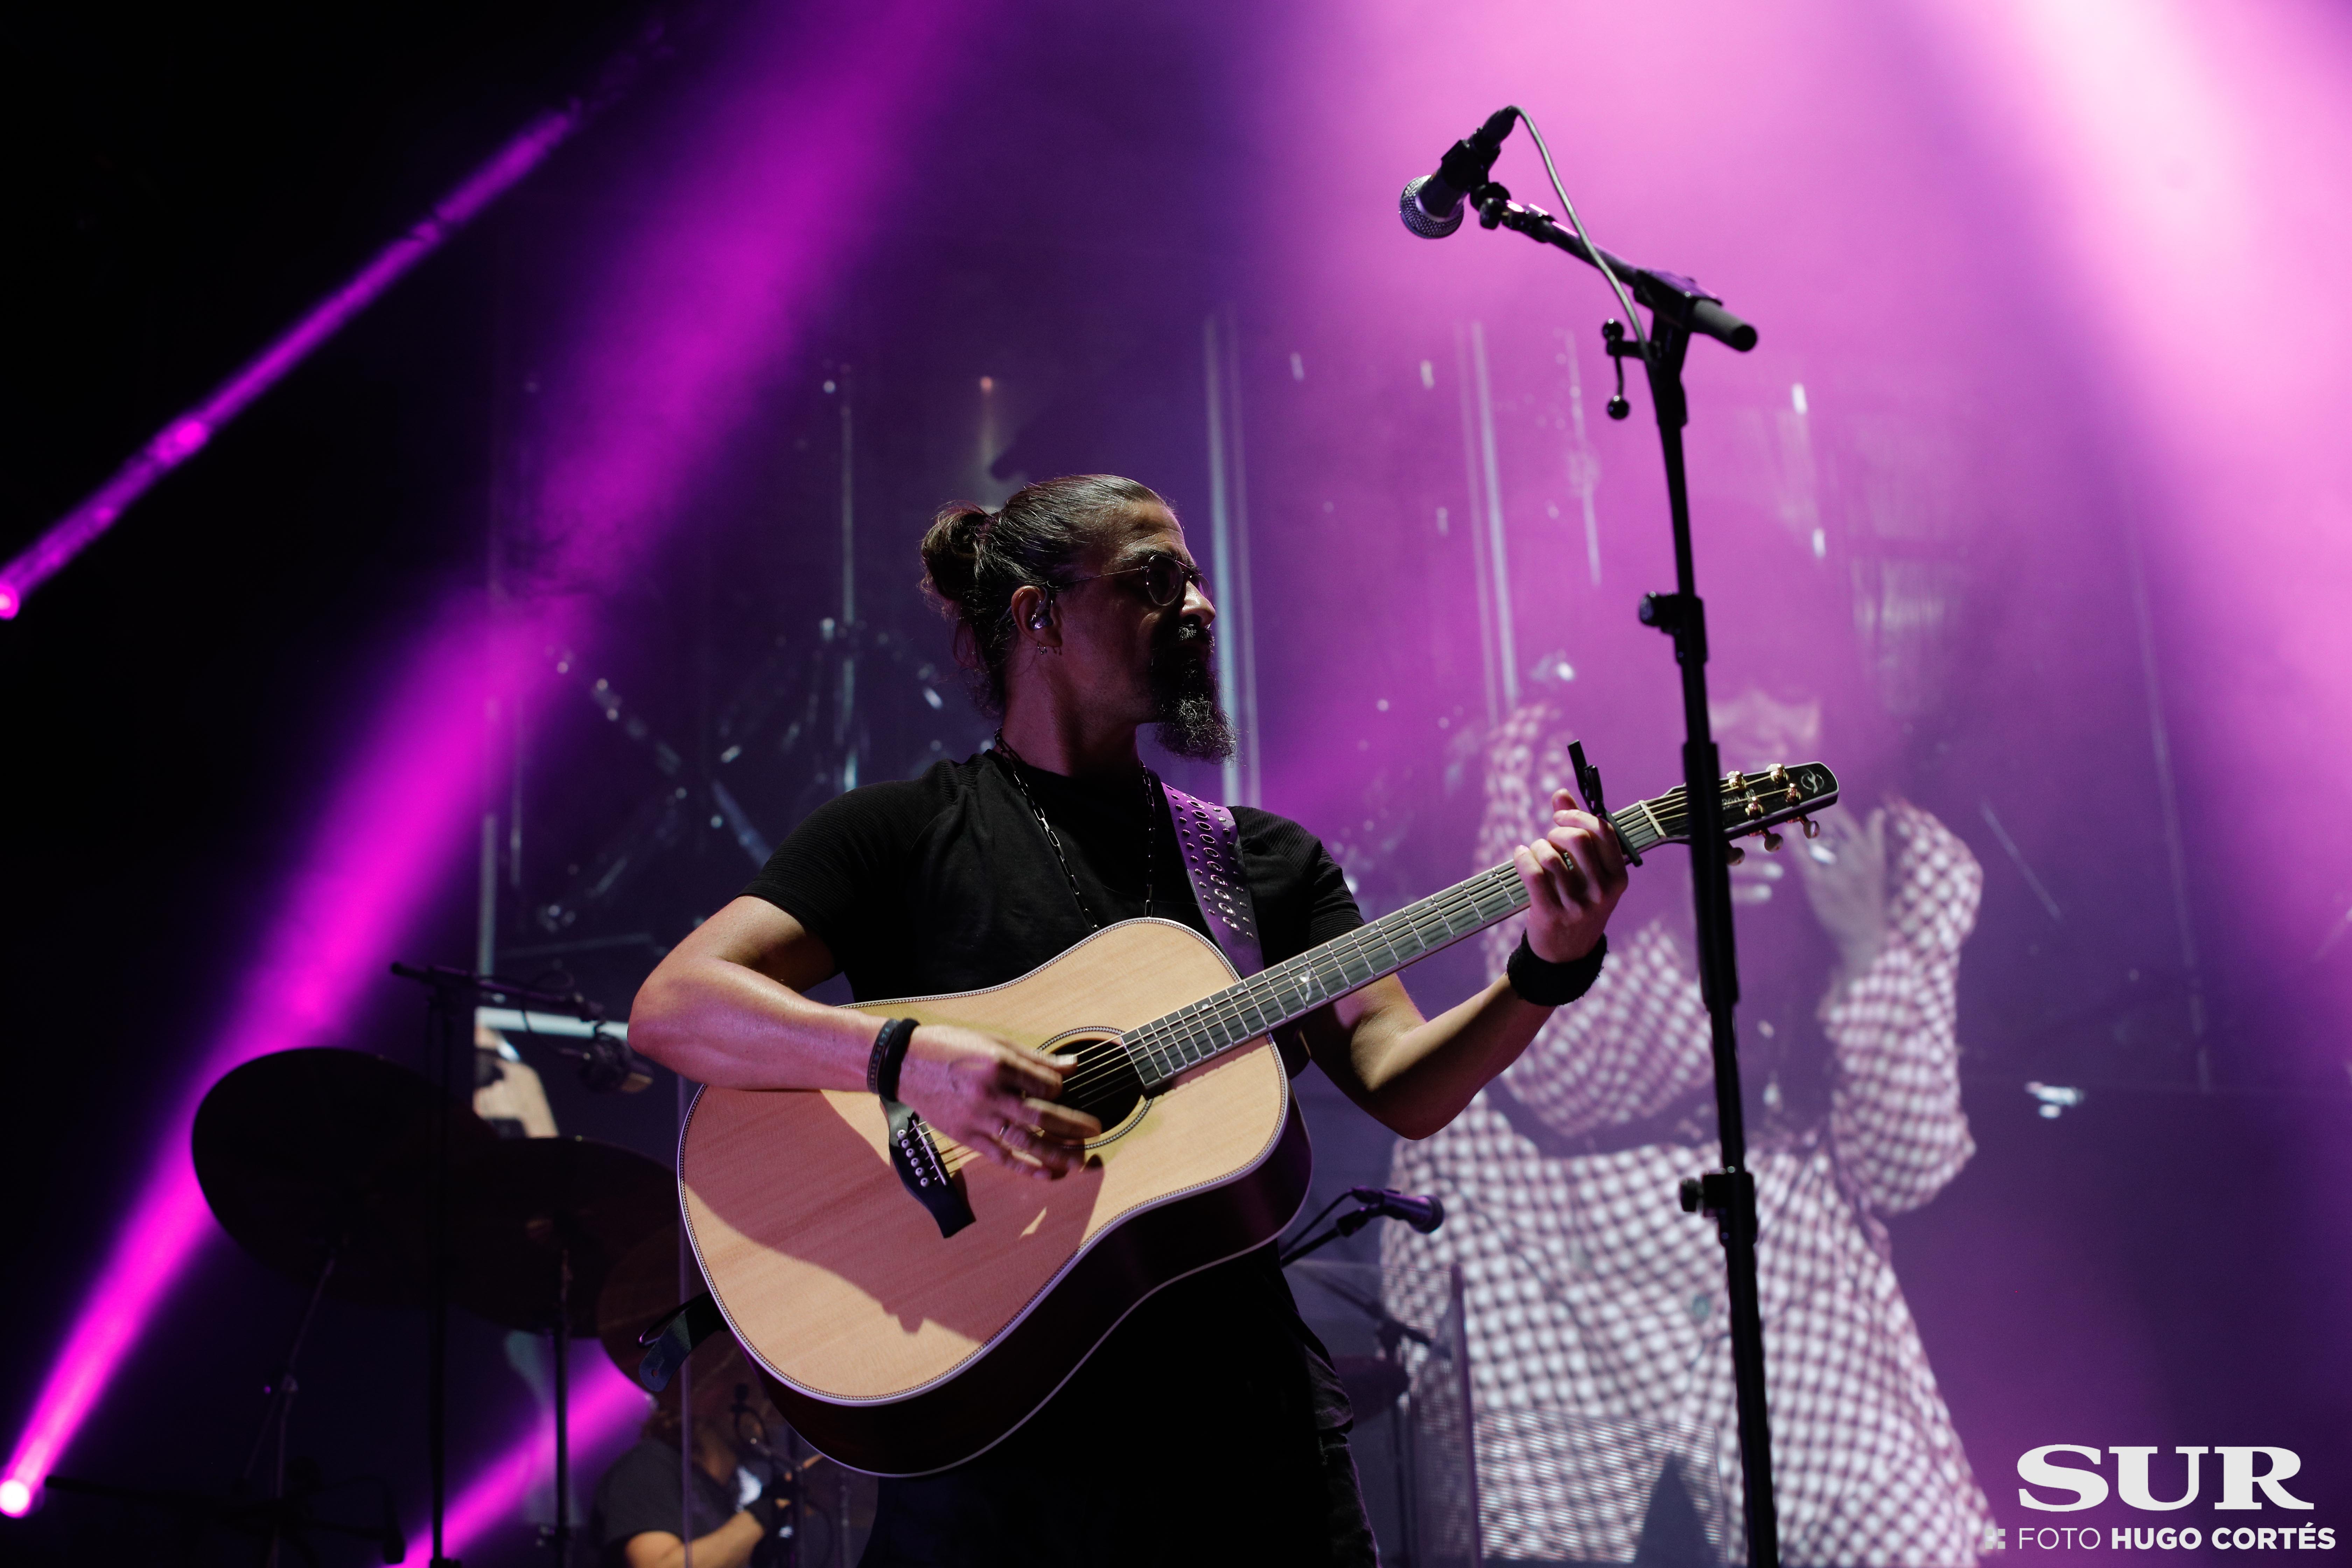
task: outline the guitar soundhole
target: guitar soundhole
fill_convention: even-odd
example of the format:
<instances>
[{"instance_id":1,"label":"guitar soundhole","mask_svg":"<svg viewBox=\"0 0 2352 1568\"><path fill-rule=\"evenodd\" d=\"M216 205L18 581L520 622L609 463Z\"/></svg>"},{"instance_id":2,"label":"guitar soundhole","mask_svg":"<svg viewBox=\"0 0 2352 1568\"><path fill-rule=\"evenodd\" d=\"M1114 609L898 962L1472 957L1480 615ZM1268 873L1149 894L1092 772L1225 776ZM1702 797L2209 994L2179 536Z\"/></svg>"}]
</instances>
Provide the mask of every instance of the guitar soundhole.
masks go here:
<instances>
[{"instance_id":1,"label":"guitar soundhole","mask_svg":"<svg viewBox=\"0 0 2352 1568\"><path fill-rule=\"evenodd\" d=\"M1066 1072L1062 1102L1096 1117L1108 1136L1120 1130L1134 1116L1144 1097L1143 1086L1121 1041L1115 1037L1092 1037L1057 1040L1047 1047L1056 1054L1077 1057L1077 1064Z\"/></svg>"}]
</instances>

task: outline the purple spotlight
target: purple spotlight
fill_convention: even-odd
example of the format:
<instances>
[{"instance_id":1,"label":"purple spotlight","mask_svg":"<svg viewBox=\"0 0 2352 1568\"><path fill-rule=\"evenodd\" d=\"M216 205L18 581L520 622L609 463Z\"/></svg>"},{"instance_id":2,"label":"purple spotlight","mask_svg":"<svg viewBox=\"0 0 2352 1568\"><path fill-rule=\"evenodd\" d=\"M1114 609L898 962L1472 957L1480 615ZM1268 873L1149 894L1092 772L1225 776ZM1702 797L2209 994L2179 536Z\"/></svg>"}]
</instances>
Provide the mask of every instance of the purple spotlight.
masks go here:
<instances>
[{"instance_id":1,"label":"purple spotlight","mask_svg":"<svg viewBox=\"0 0 2352 1568\"><path fill-rule=\"evenodd\" d=\"M551 1416L538 1421L530 1435L515 1443L457 1492L446 1513L444 1530L445 1552L455 1558L488 1529L513 1516L528 1489L552 1468L553 1428ZM648 1404L646 1394L600 1354L595 1371L576 1383L569 1417L569 1440L575 1456L583 1456L623 1431L631 1420L643 1417ZM420 1535L403 1560L403 1568L420 1568L430 1556L430 1542Z\"/></svg>"},{"instance_id":2,"label":"purple spotlight","mask_svg":"<svg viewBox=\"0 0 2352 1568\"><path fill-rule=\"evenodd\" d=\"M305 873L295 881L219 1047L180 1109L138 1200L43 1388L0 1481L23 1489L28 1502L212 1222L190 1161L186 1132L205 1088L222 1072L252 1057L328 1039L361 986L376 973L407 917L445 868L446 823L462 818L473 804L479 738L478 706L447 701L447 690L478 689L486 675L480 633L453 626L415 656L414 671L390 715L398 732L365 753L321 816Z\"/></svg>"},{"instance_id":3,"label":"purple spotlight","mask_svg":"<svg viewBox=\"0 0 2352 1568\"><path fill-rule=\"evenodd\" d=\"M201 1230L207 1210L184 1147L174 1147L149 1181L149 1198L133 1227L125 1234L40 1394L34 1416L19 1440L0 1486L0 1512L17 1517L29 1510L52 1464L142 1325L154 1296L176 1275Z\"/></svg>"},{"instance_id":4,"label":"purple spotlight","mask_svg":"<svg viewBox=\"0 0 2352 1568\"><path fill-rule=\"evenodd\" d=\"M582 124L585 112L576 104L536 119L343 286L327 297L196 406L167 425L97 490L0 571L0 619L15 617L26 598L106 531L158 480L204 447L212 437L482 209L530 172Z\"/></svg>"},{"instance_id":5,"label":"purple spotlight","mask_svg":"<svg viewBox=\"0 0 2352 1568\"><path fill-rule=\"evenodd\" d=\"M742 405L761 369L788 347L857 237L844 226L812 226L803 210L773 197L784 174L817 158L846 189L884 184L892 140L937 100L937 76L982 16L976 6L941 19L911 0L843 14L818 28L796 11L770 23L732 86L705 110L692 160L662 216L615 249L582 358L583 400L552 443L550 514L598 521L552 542L550 579L568 585L564 597L510 605L496 629L481 625L475 595L459 593L405 651L366 742L352 755L309 830L308 844L226 1028L172 1122L163 1152L83 1307L0 1479L26 1506L211 1223L186 1152L186 1132L205 1086L238 1062L330 1038L443 878L456 870L477 829L485 698L523 690L545 646L579 643L593 633L595 594L625 577L659 542L677 485ZM270 384L424 254L394 247L199 408L169 426L51 539L131 479L137 482L38 574L52 574L152 482ZM581 122L579 107L540 121L448 198L401 245L433 244L525 174ZM0 594L19 604L28 584L19 568L47 543L0 572Z\"/></svg>"}]
</instances>

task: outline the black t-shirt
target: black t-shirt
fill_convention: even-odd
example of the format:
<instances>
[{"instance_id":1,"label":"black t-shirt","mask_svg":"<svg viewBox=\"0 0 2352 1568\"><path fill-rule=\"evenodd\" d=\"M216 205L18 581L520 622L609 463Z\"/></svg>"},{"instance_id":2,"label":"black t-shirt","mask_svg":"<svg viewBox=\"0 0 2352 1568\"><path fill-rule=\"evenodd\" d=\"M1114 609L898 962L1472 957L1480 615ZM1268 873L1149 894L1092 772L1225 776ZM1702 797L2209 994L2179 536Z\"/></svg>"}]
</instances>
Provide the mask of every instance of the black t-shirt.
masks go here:
<instances>
[{"instance_id":1,"label":"black t-shirt","mask_svg":"<svg viewBox=\"0 0 2352 1568\"><path fill-rule=\"evenodd\" d=\"M778 905L826 944L860 1002L981 989L1018 979L1110 922L1144 916L1148 912L1209 933L1190 888L1164 798L1135 778L1104 785L1024 767L1022 776L1058 837L1067 873L999 752L988 752L962 763L942 762L914 780L860 787L818 808L780 847L745 892ZM1315 1429L1343 1429L1350 1415L1323 1346L1303 1324L1269 1247L1174 1283L1132 1312L1060 1392L1014 1436L963 1471L1083 1463L1106 1478L1152 1473L1177 1458L1195 1476L1206 1454L1224 1450L1228 1475L1247 1466L1231 1452L1237 1431L1265 1437L1270 1475L1315 1465ZM1276 963L1363 923L1340 869L1313 834L1276 815L1238 806L1234 813L1266 963ZM1188 1346L1184 1365L1170 1365L1169 1344Z\"/></svg>"},{"instance_id":2,"label":"black t-shirt","mask_svg":"<svg viewBox=\"0 0 2352 1568\"><path fill-rule=\"evenodd\" d=\"M636 1535L656 1531L679 1537L683 1523L695 1540L723 1527L737 1511L735 1489L711 1477L700 1465L693 1465L693 1512L690 1520L681 1520L681 1454L677 1447L648 1436L625 1452L606 1469L595 1490L590 1531L598 1546L600 1568L625 1568L625 1543Z\"/></svg>"},{"instance_id":3,"label":"black t-shirt","mask_svg":"<svg viewBox=\"0 0 2352 1568\"><path fill-rule=\"evenodd\" d=\"M1135 779L1105 785L1024 768L1022 776L1055 829L1069 868L1065 869L1011 776L1011 762L992 751L962 763L940 763L914 780L863 786L820 806L793 832L744 891L780 906L827 945L860 1001L974 990L1013 981L1086 939L1098 925L1142 916L1149 912L1210 934L1192 895L1164 799ZM1297 824L1273 814L1240 806L1234 813L1266 963L1273 964L1364 923L1341 871L1317 838ZM1144 829L1146 802L1152 807L1149 855Z\"/></svg>"}]
</instances>

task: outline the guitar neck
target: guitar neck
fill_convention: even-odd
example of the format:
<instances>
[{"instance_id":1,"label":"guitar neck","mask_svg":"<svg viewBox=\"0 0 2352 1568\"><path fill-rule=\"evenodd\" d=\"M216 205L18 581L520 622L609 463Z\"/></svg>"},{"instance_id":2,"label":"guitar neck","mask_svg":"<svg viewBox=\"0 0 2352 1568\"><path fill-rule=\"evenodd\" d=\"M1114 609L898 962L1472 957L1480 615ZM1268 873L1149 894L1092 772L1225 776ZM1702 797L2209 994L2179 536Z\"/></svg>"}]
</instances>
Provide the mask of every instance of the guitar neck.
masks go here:
<instances>
[{"instance_id":1,"label":"guitar neck","mask_svg":"<svg viewBox=\"0 0 2352 1568\"><path fill-rule=\"evenodd\" d=\"M1158 1090L1178 1074L1283 1026L1525 910L1530 898L1513 864L1506 862L1389 914L1150 1023L1127 1035L1129 1050L1148 1091ZM1685 795L1680 789L1609 814L1624 845L1635 857L1682 836Z\"/></svg>"}]
</instances>

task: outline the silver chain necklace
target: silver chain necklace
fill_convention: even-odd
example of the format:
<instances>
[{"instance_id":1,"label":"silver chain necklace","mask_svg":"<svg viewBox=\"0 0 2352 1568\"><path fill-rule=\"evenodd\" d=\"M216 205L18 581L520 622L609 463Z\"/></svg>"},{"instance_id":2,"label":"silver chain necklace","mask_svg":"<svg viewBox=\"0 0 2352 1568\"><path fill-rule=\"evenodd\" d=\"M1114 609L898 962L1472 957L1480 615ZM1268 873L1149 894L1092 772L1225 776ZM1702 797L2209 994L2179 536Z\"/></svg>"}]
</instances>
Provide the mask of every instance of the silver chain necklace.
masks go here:
<instances>
[{"instance_id":1,"label":"silver chain necklace","mask_svg":"<svg viewBox=\"0 0 2352 1568\"><path fill-rule=\"evenodd\" d=\"M1088 905L1053 826L1029 789L1021 769L1028 765L1007 742L1001 729L992 738L992 745L1013 764L1010 771L1017 788L1036 820L1064 874L1074 900L1092 929L1098 931L1104 928ZM1145 918L1151 918L1153 907L1153 863L1152 846L1154 821L1153 795L1159 781L1148 767L1141 770L1144 793L1144 859Z\"/></svg>"}]
</instances>

